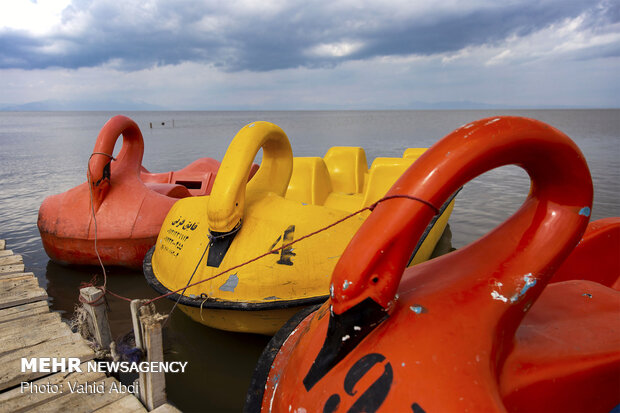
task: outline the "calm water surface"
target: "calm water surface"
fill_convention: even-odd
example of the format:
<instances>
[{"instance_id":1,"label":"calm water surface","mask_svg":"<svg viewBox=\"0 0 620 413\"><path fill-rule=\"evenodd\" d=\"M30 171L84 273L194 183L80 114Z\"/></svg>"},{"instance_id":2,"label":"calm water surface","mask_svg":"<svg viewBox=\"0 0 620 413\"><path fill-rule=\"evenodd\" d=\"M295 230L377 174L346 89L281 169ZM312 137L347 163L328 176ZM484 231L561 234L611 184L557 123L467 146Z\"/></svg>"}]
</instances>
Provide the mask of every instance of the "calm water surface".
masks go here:
<instances>
[{"instance_id":1,"label":"calm water surface","mask_svg":"<svg viewBox=\"0 0 620 413\"><path fill-rule=\"evenodd\" d=\"M620 110L547 110L543 111L390 111L262 112L124 112L141 126L145 141L144 165L153 173L179 169L199 157L212 157L221 160L230 141L240 128L253 121L264 120L278 124L288 134L295 156L323 156L330 146L362 146L366 151L369 164L377 156L400 157L406 147L427 147L459 126L480 118L498 115L516 115L534 118L550 124L570 136L582 150L589 164L595 185L593 219L620 215ZM100 128L115 112L0 112L0 238L7 239L7 246L23 255L27 270L34 272L48 291L52 308L70 319L76 302L80 283L89 281L100 272L96 268L70 268L59 266L49 261L43 250L36 225L38 208L46 196L64 191L85 181L85 167ZM255 362L269 338L260 336L235 334L210 329L192 322L176 309L169 320L166 341L166 359L188 361L188 373L167 376L167 387L169 400L185 411L240 411ZM526 174L518 168L508 166L488 173L468 184L459 196L450 223L453 234L453 247L461 247L481 236L515 211L527 195L529 184ZM157 296L146 284L141 273L118 269L110 269L109 288L131 298L144 298ZM127 302L110 299L112 333L119 336L131 329ZM160 312L168 312L172 307L170 301L160 300L157 305Z\"/></svg>"}]
</instances>

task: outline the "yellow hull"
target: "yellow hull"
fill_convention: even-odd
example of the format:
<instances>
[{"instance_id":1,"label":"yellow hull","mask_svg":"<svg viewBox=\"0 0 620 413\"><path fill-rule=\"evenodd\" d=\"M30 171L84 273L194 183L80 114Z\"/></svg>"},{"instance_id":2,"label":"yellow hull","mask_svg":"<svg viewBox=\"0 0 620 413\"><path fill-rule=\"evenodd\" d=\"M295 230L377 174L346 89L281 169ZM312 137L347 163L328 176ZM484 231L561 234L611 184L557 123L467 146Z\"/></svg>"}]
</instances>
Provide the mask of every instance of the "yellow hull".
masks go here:
<instances>
[{"instance_id":1,"label":"yellow hull","mask_svg":"<svg viewBox=\"0 0 620 413\"><path fill-rule=\"evenodd\" d=\"M223 330L272 334L299 309L325 300L329 293L332 270L352 237L369 214L367 210L328 229L291 245L287 245L308 234L314 233L379 200L424 150L411 148L400 158L377 158L368 170L364 151L360 148L332 148L324 158L293 158L288 139L279 127L265 122L257 122L243 128L232 142L221 164L210 196L186 198L174 204L164 222L155 247L145 260L144 270L149 283L161 293L184 289L180 294L171 296L193 320ZM410 265L428 260L443 232L453 206L451 201L418 246ZM247 177L256 153L263 148L262 165L249 183ZM416 202L390 199L388 202Z\"/></svg>"},{"instance_id":2,"label":"yellow hull","mask_svg":"<svg viewBox=\"0 0 620 413\"><path fill-rule=\"evenodd\" d=\"M289 319L296 313L307 306L294 307L281 309L249 311L245 310L203 309L189 306L179 305L179 308L193 320L197 322L210 327L227 331L271 335L275 334L284 324Z\"/></svg>"}]
</instances>

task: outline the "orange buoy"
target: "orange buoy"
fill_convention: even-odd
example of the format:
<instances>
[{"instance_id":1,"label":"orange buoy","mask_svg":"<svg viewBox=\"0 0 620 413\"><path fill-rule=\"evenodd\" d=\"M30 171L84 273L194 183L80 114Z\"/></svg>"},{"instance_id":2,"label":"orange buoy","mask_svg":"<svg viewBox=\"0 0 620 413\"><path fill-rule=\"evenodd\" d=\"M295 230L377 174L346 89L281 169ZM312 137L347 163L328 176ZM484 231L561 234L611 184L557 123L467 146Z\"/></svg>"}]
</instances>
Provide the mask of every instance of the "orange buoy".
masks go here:
<instances>
[{"instance_id":1,"label":"orange buoy","mask_svg":"<svg viewBox=\"0 0 620 413\"><path fill-rule=\"evenodd\" d=\"M246 401L246 410L286 412L405 411L413 412L500 411L510 409L566 411L567 402L546 400L574 387L567 400L579 406L592 405L610 410L620 402L615 380L598 388L605 379L620 372L620 330L616 328L618 312L618 292L596 282L591 294L597 301L588 301L583 281L558 282L541 294L556 270L581 239L591 214L592 182L584 157L574 143L563 133L541 122L524 118L500 117L475 121L452 132L421 156L394 185L387 195L409 195L425 202L393 198L378 205L350 242L332 273L331 298L314 313L298 315L276 334L260 358ZM516 164L527 171L532 181L530 193L520 209L493 231L465 248L405 270L407 259L437 209L457 188L486 171L508 164ZM546 345L545 355L553 354L545 367L535 352ZM580 315L579 325L589 330L573 329L573 320ZM527 313L540 296L541 307ZM600 325L611 325L608 332L597 331ZM564 314L562 308L573 308Z\"/></svg>"},{"instance_id":2,"label":"orange buoy","mask_svg":"<svg viewBox=\"0 0 620 413\"><path fill-rule=\"evenodd\" d=\"M115 116L106 123L99 134L88 165L89 181L63 193L47 197L39 208L38 225L45 251L52 260L66 264L95 265L99 263L95 249L95 238L98 252L103 264L140 268L146 252L154 245L162 223L168 211L177 199L195 195L204 195L209 193L220 162L210 158L201 158L179 171L156 174L151 173L141 165L144 148L143 137L136 123L125 116ZM112 157L115 144L121 133L123 137L123 145L116 159Z\"/></svg>"}]
</instances>

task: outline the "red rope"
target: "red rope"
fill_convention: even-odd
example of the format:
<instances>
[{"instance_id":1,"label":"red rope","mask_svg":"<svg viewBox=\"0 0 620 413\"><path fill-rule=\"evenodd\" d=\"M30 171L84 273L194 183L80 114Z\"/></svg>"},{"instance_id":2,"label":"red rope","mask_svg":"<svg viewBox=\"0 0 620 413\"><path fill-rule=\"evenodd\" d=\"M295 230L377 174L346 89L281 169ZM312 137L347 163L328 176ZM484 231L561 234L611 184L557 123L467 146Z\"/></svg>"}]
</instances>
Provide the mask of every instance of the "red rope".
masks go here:
<instances>
[{"instance_id":1,"label":"red rope","mask_svg":"<svg viewBox=\"0 0 620 413\"><path fill-rule=\"evenodd\" d=\"M170 296L186 289L214 279L223 275L233 270L240 268L267 256L289 247L303 240L327 230L363 212L367 210L373 211L379 203L392 199L408 199L418 201L431 208L437 215L441 211L429 202L413 196L400 194L385 196L369 206L365 207L342 218L326 226L299 238L278 248L273 249L267 252L242 263L231 267L210 277L193 283L146 301L141 305L146 305L163 298ZM104 291L104 295L97 300L93 300L96 302L100 301L103 296L108 293L120 299L131 302L132 300L128 298L112 292L104 287L97 287ZM85 301L80 297L81 303Z\"/></svg>"},{"instance_id":2,"label":"red rope","mask_svg":"<svg viewBox=\"0 0 620 413\"><path fill-rule=\"evenodd\" d=\"M179 289L175 290L154 298L146 302L145 304L149 304L162 298L164 298L202 283L214 279L231 271L242 267L269 255L273 253L289 247L305 239L318 234L339 224L367 210L373 211L378 204L384 201L392 199L401 198L415 200L424 204L432 208L436 215L440 213L439 209L427 201L412 196L397 194L395 195L387 196L382 198L371 205L363 208L344 217L320 229L305 235L289 243L260 255L240 264L233 266L210 277L196 282Z\"/></svg>"}]
</instances>

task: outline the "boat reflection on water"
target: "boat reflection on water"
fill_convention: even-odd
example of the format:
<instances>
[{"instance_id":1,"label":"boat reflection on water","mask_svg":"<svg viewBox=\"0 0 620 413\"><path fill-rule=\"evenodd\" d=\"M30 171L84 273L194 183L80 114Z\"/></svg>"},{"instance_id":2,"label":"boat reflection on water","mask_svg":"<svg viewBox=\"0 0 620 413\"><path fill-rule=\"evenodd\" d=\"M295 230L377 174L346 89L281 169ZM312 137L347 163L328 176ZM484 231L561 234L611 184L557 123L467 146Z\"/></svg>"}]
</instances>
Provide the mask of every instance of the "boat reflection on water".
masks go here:
<instances>
[{"instance_id":1,"label":"boat reflection on water","mask_svg":"<svg viewBox=\"0 0 620 413\"><path fill-rule=\"evenodd\" d=\"M172 373L166 374L166 390L168 398L182 411L241 411L254 368L259 357L270 337L250 334L234 333L212 329L198 324L177 309L172 314L166 325L164 332L164 356L166 361L188 362L185 374ZM97 267L74 267L62 266L49 260L46 267L47 289L53 311L59 311L64 319L68 320L72 318L80 286L98 276L97 286L102 283L101 269ZM112 291L130 298L153 298L159 295L147 285L141 272L133 271L119 267L106 267L108 288ZM132 330L129 302L112 297L107 300L109 319L113 337L119 340ZM174 303L169 300L157 300L156 305L158 312L165 314L170 312Z\"/></svg>"}]
</instances>

